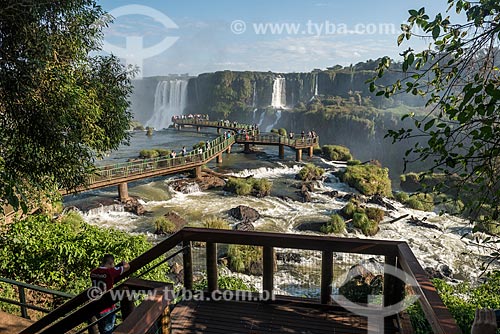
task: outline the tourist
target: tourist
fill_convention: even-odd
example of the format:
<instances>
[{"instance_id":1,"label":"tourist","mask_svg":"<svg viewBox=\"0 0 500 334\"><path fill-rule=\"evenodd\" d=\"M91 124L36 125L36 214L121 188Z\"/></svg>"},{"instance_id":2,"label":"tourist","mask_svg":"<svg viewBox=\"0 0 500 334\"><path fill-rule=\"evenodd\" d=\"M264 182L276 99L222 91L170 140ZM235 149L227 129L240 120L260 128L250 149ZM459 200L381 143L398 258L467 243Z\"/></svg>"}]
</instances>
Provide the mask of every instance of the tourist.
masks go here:
<instances>
[{"instance_id":1,"label":"tourist","mask_svg":"<svg viewBox=\"0 0 500 334\"><path fill-rule=\"evenodd\" d=\"M102 294L106 291L112 289L114 285L122 274L130 269L129 263L123 261L115 267L114 260L114 256L110 254L105 254L101 260L100 266L91 271L90 276L93 288L94 289ZM115 305L112 306L100 311L97 316L99 320L98 325L100 334L111 334L114 329L116 317L115 311Z\"/></svg>"},{"instance_id":2,"label":"tourist","mask_svg":"<svg viewBox=\"0 0 500 334\"><path fill-rule=\"evenodd\" d=\"M293 131L292 133L291 131L289 134L289 139L293 139L294 135Z\"/></svg>"},{"instance_id":3,"label":"tourist","mask_svg":"<svg viewBox=\"0 0 500 334\"><path fill-rule=\"evenodd\" d=\"M186 147L184 145L181 152L182 157L183 155L184 157L187 153Z\"/></svg>"},{"instance_id":4,"label":"tourist","mask_svg":"<svg viewBox=\"0 0 500 334\"><path fill-rule=\"evenodd\" d=\"M305 141L305 134L304 130L302 130L301 135L302 142L303 141Z\"/></svg>"}]
</instances>

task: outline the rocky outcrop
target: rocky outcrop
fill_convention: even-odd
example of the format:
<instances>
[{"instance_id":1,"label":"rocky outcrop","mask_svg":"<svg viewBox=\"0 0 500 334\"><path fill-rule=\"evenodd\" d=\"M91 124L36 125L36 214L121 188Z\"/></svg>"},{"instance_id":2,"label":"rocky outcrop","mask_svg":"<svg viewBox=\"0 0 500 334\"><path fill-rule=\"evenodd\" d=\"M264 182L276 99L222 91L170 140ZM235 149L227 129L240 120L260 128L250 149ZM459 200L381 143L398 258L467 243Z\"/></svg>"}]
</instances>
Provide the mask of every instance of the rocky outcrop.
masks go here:
<instances>
[{"instance_id":1,"label":"rocky outcrop","mask_svg":"<svg viewBox=\"0 0 500 334\"><path fill-rule=\"evenodd\" d=\"M373 195L367 202L369 203L378 205L384 207L389 210L393 211L397 210L396 209L392 204L385 200L382 196L377 194L378 195Z\"/></svg>"},{"instance_id":2,"label":"rocky outcrop","mask_svg":"<svg viewBox=\"0 0 500 334\"><path fill-rule=\"evenodd\" d=\"M251 223L259 219L260 215L258 211L254 209L247 206L241 205L240 206L230 209L228 213L231 216L246 223Z\"/></svg>"},{"instance_id":3,"label":"rocky outcrop","mask_svg":"<svg viewBox=\"0 0 500 334\"><path fill-rule=\"evenodd\" d=\"M431 267L426 267L425 270L428 275L430 279L438 278L439 279L446 279L444 278L452 279L453 277L453 272L451 268L447 265L443 264L437 268Z\"/></svg>"},{"instance_id":4,"label":"rocky outcrop","mask_svg":"<svg viewBox=\"0 0 500 334\"><path fill-rule=\"evenodd\" d=\"M170 185L172 186L173 190L178 192L185 193L192 193L194 190L199 191L203 191L212 189L217 188L222 188L227 183L221 178L216 176L210 175L204 175L199 179L184 179L173 181Z\"/></svg>"},{"instance_id":5,"label":"rocky outcrop","mask_svg":"<svg viewBox=\"0 0 500 334\"><path fill-rule=\"evenodd\" d=\"M305 231L320 232L322 227L327 223L325 222L304 222L295 227L296 230L299 231Z\"/></svg>"},{"instance_id":6,"label":"rocky outcrop","mask_svg":"<svg viewBox=\"0 0 500 334\"><path fill-rule=\"evenodd\" d=\"M297 253L293 253L277 252L276 255L276 259L285 263L300 263L302 259L302 258L301 254Z\"/></svg>"},{"instance_id":7,"label":"rocky outcrop","mask_svg":"<svg viewBox=\"0 0 500 334\"><path fill-rule=\"evenodd\" d=\"M235 226L235 230L242 231L254 231L255 229L254 225L252 223L248 222L241 222L243 223L239 223Z\"/></svg>"},{"instance_id":8,"label":"rocky outcrop","mask_svg":"<svg viewBox=\"0 0 500 334\"><path fill-rule=\"evenodd\" d=\"M143 215L146 211L144 207L139 201L137 197L129 197L124 203L123 201L125 211L128 212L138 215Z\"/></svg>"}]
</instances>

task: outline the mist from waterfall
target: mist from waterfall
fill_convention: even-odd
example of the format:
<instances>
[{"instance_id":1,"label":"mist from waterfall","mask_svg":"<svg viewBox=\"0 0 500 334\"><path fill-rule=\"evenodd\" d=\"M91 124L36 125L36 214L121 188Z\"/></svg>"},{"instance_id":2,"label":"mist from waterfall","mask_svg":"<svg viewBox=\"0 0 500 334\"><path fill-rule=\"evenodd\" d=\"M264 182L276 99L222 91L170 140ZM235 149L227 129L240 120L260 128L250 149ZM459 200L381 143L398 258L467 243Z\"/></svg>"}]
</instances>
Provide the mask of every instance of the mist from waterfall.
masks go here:
<instances>
[{"instance_id":1,"label":"mist from waterfall","mask_svg":"<svg viewBox=\"0 0 500 334\"><path fill-rule=\"evenodd\" d=\"M286 89L285 85L286 81L285 78L281 77L277 77L276 79L275 77L273 84L272 99L271 106L277 109L284 108L285 108L286 104Z\"/></svg>"},{"instance_id":2,"label":"mist from waterfall","mask_svg":"<svg viewBox=\"0 0 500 334\"><path fill-rule=\"evenodd\" d=\"M278 123L281 118L282 114L282 110L277 110L276 113L276 118L274 122L270 125L265 128L265 132L270 132Z\"/></svg>"},{"instance_id":3,"label":"mist from waterfall","mask_svg":"<svg viewBox=\"0 0 500 334\"><path fill-rule=\"evenodd\" d=\"M188 81L186 80L174 79L176 80L168 80L159 82L156 87L154 105L154 112L152 117L147 121L145 125L160 130L168 127L171 123L172 116L182 114L187 103L187 91Z\"/></svg>"}]
</instances>

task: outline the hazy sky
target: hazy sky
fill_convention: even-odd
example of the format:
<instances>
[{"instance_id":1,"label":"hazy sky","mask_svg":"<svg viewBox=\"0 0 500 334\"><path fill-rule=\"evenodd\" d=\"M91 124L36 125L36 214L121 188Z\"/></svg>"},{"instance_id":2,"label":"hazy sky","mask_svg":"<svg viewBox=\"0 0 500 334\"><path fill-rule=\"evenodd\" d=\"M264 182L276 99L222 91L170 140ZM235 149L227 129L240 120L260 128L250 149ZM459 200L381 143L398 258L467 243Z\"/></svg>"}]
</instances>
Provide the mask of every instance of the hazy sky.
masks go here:
<instances>
[{"instance_id":1,"label":"hazy sky","mask_svg":"<svg viewBox=\"0 0 500 334\"><path fill-rule=\"evenodd\" d=\"M309 71L315 68L325 68L337 64L346 65L387 55L396 58L400 52L410 46L416 49L424 48L429 41L415 39L398 48L396 40L400 30L400 24L406 21L409 9L425 7L431 16L446 9L447 0L387 0L379 1L357 0L255 0L249 1L231 0L153 0L138 2L123 0L102 0L102 6L116 17L114 22L105 32L106 50L116 48L114 52L130 63L142 64L143 76L164 75L171 73L185 73L196 74L226 69L289 72Z\"/></svg>"}]
</instances>

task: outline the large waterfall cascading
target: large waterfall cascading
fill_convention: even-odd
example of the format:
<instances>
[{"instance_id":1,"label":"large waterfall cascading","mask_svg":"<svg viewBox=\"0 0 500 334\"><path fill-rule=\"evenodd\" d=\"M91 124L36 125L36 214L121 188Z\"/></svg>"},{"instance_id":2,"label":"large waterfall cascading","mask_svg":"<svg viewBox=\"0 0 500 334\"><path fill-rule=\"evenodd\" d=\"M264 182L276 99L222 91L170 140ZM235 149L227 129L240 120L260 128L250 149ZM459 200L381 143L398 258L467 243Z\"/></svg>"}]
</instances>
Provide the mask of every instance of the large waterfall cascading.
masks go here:
<instances>
[{"instance_id":1,"label":"large waterfall cascading","mask_svg":"<svg viewBox=\"0 0 500 334\"><path fill-rule=\"evenodd\" d=\"M278 78L275 78L273 84L272 99L271 106L278 109L281 108L285 108L286 104L286 89L285 85L286 81L285 78L280 77L276 77Z\"/></svg>"},{"instance_id":2,"label":"large waterfall cascading","mask_svg":"<svg viewBox=\"0 0 500 334\"><path fill-rule=\"evenodd\" d=\"M256 107L257 103L257 92L256 81L254 81L253 84L253 91L252 106L255 107Z\"/></svg>"},{"instance_id":3,"label":"large waterfall cascading","mask_svg":"<svg viewBox=\"0 0 500 334\"><path fill-rule=\"evenodd\" d=\"M169 80L158 82L155 93L154 110L153 116L147 121L145 125L159 130L167 127L170 125L172 116L182 114L187 102L187 89L188 81L186 80L174 79L176 80Z\"/></svg>"},{"instance_id":4,"label":"large waterfall cascading","mask_svg":"<svg viewBox=\"0 0 500 334\"><path fill-rule=\"evenodd\" d=\"M315 83L315 87L314 96L318 96L319 95L318 92L318 88L319 84L318 79L319 78L318 74L316 74Z\"/></svg>"}]
</instances>

